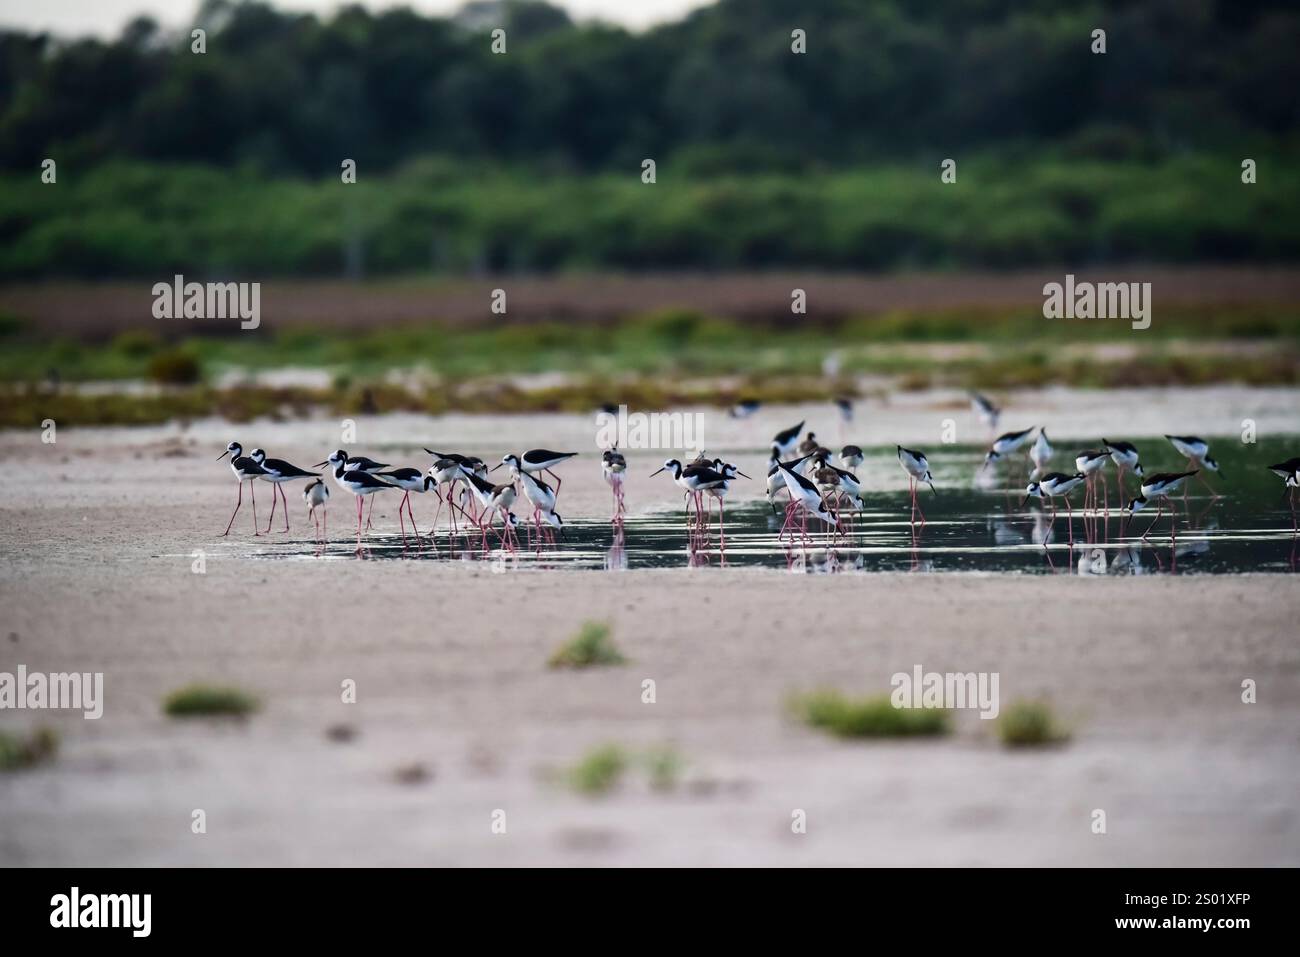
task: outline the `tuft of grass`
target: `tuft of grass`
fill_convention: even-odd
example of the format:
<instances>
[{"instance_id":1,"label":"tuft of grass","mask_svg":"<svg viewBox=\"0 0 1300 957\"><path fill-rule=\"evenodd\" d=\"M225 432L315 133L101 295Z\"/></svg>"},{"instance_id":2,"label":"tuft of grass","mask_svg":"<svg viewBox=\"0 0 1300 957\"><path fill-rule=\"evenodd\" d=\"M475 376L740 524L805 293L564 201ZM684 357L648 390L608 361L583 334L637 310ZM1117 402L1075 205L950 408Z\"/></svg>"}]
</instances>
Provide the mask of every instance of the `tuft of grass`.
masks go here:
<instances>
[{"instance_id":1,"label":"tuft of grass","mask_svg":"<svg viewBox=\"0 0 1300 957\"><path fill-rule=\"evenodd\" d=\"M950 729L947 710L939 708L895 708L887 694L855 699L833 690L823 690L796 697L791 704L795 714L807 724L845 738L880 737L897 737L946 734Z\"/></svg>"},{"instance_id":2,"label":"tuft of grass","mask_svg":"<svg viewBox=\"0 0 1300 957\"><path fill-rule=\"evenodd\" d=\"M14 771L27 769L53 758L58 751L59 741L57 732L50 727L39 727L29 736L24 738L6 733L0 731L0 771Z\"/></svg>"},{"instance_id":3,"label":"tuft of grass","mask_svg":"<svg viewBox=\"0 0 1300 957\"><path fill-rule=\"evenodd\" d=\"M1004 710L998 722L998 734L1003 744L1009 747L1035 747L1059 744L1069 739L1069 733L1056 719L1049 704L1042 701L1015 701Z\"/></svg>"},{"instance_id":4,"label":"tuft of grass","mask_svg":"<svg viewBox=\"0 0 1300 957\"><path fill-rule=\"evenodd\" d=\"M657 791L670 791L676 788L685 762L680 753L669 745L652 749L643 755L642 761L649 778L650 787Z\"/></svg>"},{"instance_id":5,"label":"tuft of grass","mask_svg":"<svg viewBox=\"0 0 1300 957\"><path fill-rule=\"evenodd\" d=\"M604 665L617 665L625 663L626 659L613 643L611 629L608 623L587 621L582 626L578 634L555 651L547 661L551 668L563 667L580 668Z\"/></svg>"},{"instance_id":6,"label":"tuft of grass","mask_svg":"<svg viewBox=\"0 0 1300 957\"><path fill-rule=\"evenodd\" d=\"M256 710L259 704L254 697L234 688L195 684L175 691L164 700L163 709L166 714L173 717L218 716L244 716Z\"/></svg>"},{"instance_id":7,"label":"tuft of grass","mask_svg":"<svg viewBox=\"0 0 1300 957\"><path fill-rule=\"evenodd\" d=\"M590 795L605 794L618 785L629 765L629 758L627 752L619 746L611 744L590 749L577 764L567 770L566 776L569 784L574 790Z\"/></svg>"}]
</instances>

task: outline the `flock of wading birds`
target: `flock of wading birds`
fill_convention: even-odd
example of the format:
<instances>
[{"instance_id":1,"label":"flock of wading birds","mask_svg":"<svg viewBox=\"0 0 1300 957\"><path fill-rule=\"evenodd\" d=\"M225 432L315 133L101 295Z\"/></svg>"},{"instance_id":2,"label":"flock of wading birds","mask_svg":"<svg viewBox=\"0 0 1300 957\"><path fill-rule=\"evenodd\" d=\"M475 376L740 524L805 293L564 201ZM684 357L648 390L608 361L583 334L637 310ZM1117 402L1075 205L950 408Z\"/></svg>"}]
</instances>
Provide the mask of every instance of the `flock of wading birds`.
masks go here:
<instances>
[{"instance_id":1,"label":"flock of wading birds","mask_svg":"<svg viewBox=\"0 0 1300 957\"><path fill-rule=\"evenodd\" d=\"M434 538L443 506L448 507L450 536L478 534L484 546L491 531L506 548L517 548L520 520L513 510L521 491L533 511L526 525L529 538L552 542L565 523L556 508L561 479L552 469L579 454L535 448L520 455L507 454L491 469L480 457L424 449L435 459L428 471L381 462L338 449L314 468L328 467L336 487L356 497L358 549L362 546L364 499L384 490L404 493L397 512L404 544L407 516L417 543L422 541L410 503L411 494L433 491L440 502L427 536ZM1133 443L1103 440L1100 447L1076 453L1074 472L1047 472L1056 452L1042 427L998 435L986 453L981 471L1025 451L1032 466L1021 507L1034 497L1051 506L1051 524L1056 522L1056 499L1065 501L1072 538L1073 510L1069 494L1083 485L1083 509L1098 508L1098 484L1103 507L1110 512L1104 465L1114 464L1120 508L1130 517L1155 502L1158 513L1141 537L1144 541L1168 508L1172 534L1176 535L1176 510L1172 495L1195 478L1218 497L1202 472L1221 472L1205 440L1194 436L1164 436L1189 463L1187 471L1145 474ZM844 534L853 513L866 508L865 490L853 470L865 460L861 447L846 444L836 456L809 432L803 437L803 421L773 437L767 476L767 499L775 512L781 490L789 495L779 539L808 541L808 518L823 523L829 536ZM321 475L254 449L245 457L241 444L232 441L217 460L230 456L230 466L239 483L239 499L224 534L228 536L242 504L243 484L249 482L255 535L270 534L278 497L284 504L284 532L289 532L288 507L282 484L309 479L302 493L319 542L326 541L329 485ZM725 498L734 480L751 478L733 464L701 454L687 464L670 458L653 475L667 472L684 493L687 528L693 545L704 543L710 534L713 501L717 501L719 535L725 545ZM897 446L897 459L909 478L912 525L926 523L917 493L922 482L938 495L925 453ZM619 450L602 452L602 474L613 495L611 520L620 528L626 511L623 488L627 462ZM1296 491L1300 486L1300 456L1267 468L1283 479L1296 531ZM273 508L265 530L259 530L253 484L260 479L273 484ZM1001 411L983 396L972 395L972 408L994 432ZM1139 480L1138 495L1125 501L1124 476L1130 472ZM509 468L510 482L494 485L489 475L501 467ZM732 415L752 415L757 402L739 405ZM373 527L366 511L365 532ZM554 478L554 488L542 476Z\"/></svg>"}]
</instances>

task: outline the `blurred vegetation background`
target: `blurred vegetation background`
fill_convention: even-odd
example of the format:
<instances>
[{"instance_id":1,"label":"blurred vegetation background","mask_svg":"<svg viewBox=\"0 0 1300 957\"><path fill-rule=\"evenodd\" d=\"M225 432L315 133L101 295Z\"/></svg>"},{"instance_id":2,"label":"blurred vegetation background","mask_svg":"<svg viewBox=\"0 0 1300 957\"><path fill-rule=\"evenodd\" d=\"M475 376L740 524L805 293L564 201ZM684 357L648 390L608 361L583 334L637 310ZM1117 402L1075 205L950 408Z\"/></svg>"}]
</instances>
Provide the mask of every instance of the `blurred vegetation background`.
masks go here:
<instances>
[{"instance_id":1,"label":"blurred vegetation background","mask_svg":"<svg viewBox=\"0 0 1300 957\"><path fill-rule=\"evenodd\" d=\"M1297 113L1300 109L1300 9L1290 2L982 0L809 0L723 0L680 21L640 33L600 24L576 24L558 7L532 2L477 2L448 19L346 6L327 20L252 3L206 0L193 20L207 31L207 54L190 53L190 36L139 18L112 41L0 33L0 278L155 276L170 270L253 277L485 274L563 270L742 269L814 265L826 269L977 268L1132 261L1292 261L1300 254ZM59 163L59 189L41 186L38 165L48 156ZM958 183L939 188L939 163L958 159ZM1259 184L1241 188L1242 158L1259 162ZM359 183L341 188L342 159L357 161ZM507 55L491 54L489 32L507 28ZM792 55L790 30L807 31L808 54ZM658 162L658 184L641 184L641 160ZM1092 29L1107 30L1107 54L1091 53Z\"/></svg>"},{"instance_id":2,"label":"blurred vegetation background","mask_svg":"<svg viewBox=\"0 0 1300 957\"><path fill-rule=\"evenodd\" d=\"M206 0L182 29L138 18L111 41L0 31L0 425L28 425L57 410L61 423L143 422L211 412L237 420L324 407L349 412L466 408L586 410L619 399L644 408L758 395L771 401L942 385L981 388L1300 382L1300 56L1300 7L1282 0L724 0L644 33L573 20L561 7L525 0L476 0L447 18L347 5L324 18L253 2ZM1108 279L1158 278L1153 328L1135 336L1126 321L1044 323L1039 279L1077 270ZM150 288L180 272L189 280L266 282L261 328L153 319ZM488 291L509 276L509 315L488 313ZM809 286L809 315L791 318L791 287ZM58 186L42 185L40 163L57 159ZM206 30L206 54L191 53L191 26ZM491 53L493 28L507 29L507 54ZM1258 183L1242 185L1242 159L1257 161ZM944 158L958 161L956 184L939 181ZM806 30L807 54L791 53L792 29ZM342 160L357 162L358 183L340 182ZM657 161L657 183L641 182L643 159ZM1093 29L1105 29L1107 53L1093 54Z\"/></svg>"}]
</instances>

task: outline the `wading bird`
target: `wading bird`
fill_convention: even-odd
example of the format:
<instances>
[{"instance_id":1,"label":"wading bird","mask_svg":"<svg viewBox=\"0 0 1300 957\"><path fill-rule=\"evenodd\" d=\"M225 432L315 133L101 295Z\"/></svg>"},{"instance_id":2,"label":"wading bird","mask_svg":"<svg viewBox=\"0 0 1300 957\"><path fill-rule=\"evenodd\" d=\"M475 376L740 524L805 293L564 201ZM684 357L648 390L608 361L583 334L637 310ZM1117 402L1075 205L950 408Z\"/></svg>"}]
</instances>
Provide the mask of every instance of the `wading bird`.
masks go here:
<instances>
[{"instance_id":1,"label":"wading bird","mask_svg":"<svg viewBox=\"0 0 1300 957\"><path fill-rule=\"evenodd\" d=\"M984 460L983 468L986 469L992 464L1020 449L1034 432L1037 427L1031 427L1023 431L1006 433L995 439Z\"/></svg>"},{"instance_id":2,"label":"wading bird","mask_svg":"<svg viewBox=\"0 0 1300 957\"><path fill-rule=\"evenodd\" d=\"M1103 467L1110 458L1110 453L1107 449L1085 450L1075 456L1076 469L1085 476L1087 484L1085 495L1084 508L1096 508L1096 482L1100 480L1102 487L1103 501L1108 512L1107 492Z\"/></svg>"},{"instance_id":3,"label":"wading bird","mask_svg":"<svg viewBox=\"0 0 1300 957\"><path fill-rule=\"evenodd\" d=\"M264 480L273 483L273 506L266 530L269 535L275 512L277 492L284 505L285 532L289 532L288 507L281 484L303 478L316 478L319 474L302 469L283 460L267 458L266 454L262 449L258 448L251 451L250 456L264 471L260 477Z\"/></svg>"},{"instance_id":4,"label":"wading bird","mask_svg":"<svg viewBox=\"0 0 1300 957\"><path fill-rule=\"evenodd\" d=\"M1300 487L1300 457L1294 457L1284 462L1268 466L1269 470L1284 480L1284 499L1288 500L1293 518L1293 530L1300 530L1297 524L1295 497L1296 489Z\"/></svg>"},{"instance_id":5,"label":"wading bird","mask_svg":"<svg viewBox=\"0 0 1300 957\"><path fill-rule=\"evenodd\" d=\"M1067 495L1081 483L1087 481L1084 472L1077 472L1071 475L1060 473L1051 473L1040 480L1032 482L1027 486L1025 498L1021 502L1022 509L1031 497L1048 501L1052 509L1049 527L1053 527L1056 519L1056 509L1055 498L1062 497L1067 505L1069 541L1073 545L1072 530L1072 508ZM1047 535L1043 539L1043 546L1047 547Z\"/></svg>"},{"instance_id":6,"label":"wading bird","mask_svg":"<svg viewBox=\"0 0 1300 957\"><path fill-rule=\"evenodd\" d=\"M1195 474L1213 496L1217 498L1218 494L1199 471L1203 469L1222 474L1218 463L1209 453L1208 443L1203 439L1193 436L1180 436L1166 435L1165 438L1173 445L1176 450L1188 460L1191 474Z\"/></svg>"},{"instance_id":7,"label":"wading bird","mask_svg":"<svg viewBox=\"0 0 1300 957\"><path fill-rule=\"evenodd\" d=\"M1029 452L1029 456L1035 467L1030 476L1031 480L1037 478L1044 473L1054 454L1054 450L1046 434L1045 428L1042 428Z\"/></svg>"},{"instance_id":8,"label":"wading bird","mask_svg":"<svg viewBox=\"0 0 1300 957\"><path fill-rule=\"evenodd\" d=\"M511 454L504 456L500 464L493 467L492 471L504 464L522 472L547 472L555 479L557 496L562 485L561 478L552 470L555 466L579 454L577 453L556 452L544 449L535 449L524 452L522 456Z\"/></svg>"},{"instance_id":9,"label":"wading bird","mask_svg":"<svg viewBox=\"0 0 1300 957\"><path fill-rule=\"evenodd\" d=\"M919 482L923 481L931 487L933 493L937 496L937 491L934 486L928 461L924 453L916 450L912 450L897 446L897 456L900 464L909 475L913 522L919 513L922 524L925 525L925 516L919 505L917 491Z\"/></svg>"},{"instance_id":10,"label":"wading bird","mask_svg":"<svg viewBox=\"0 0 1300 957\"><path fill-rule=\"evenodd\" d=\"M216 461L220 461L228 455L232 456L230 466L239 483L239 495L235 509L223 537L228 536L234 520L242 504L242 491L244 482L248 480L252 502L255 538L260 536L256 515L255 493L252 483L266 473L251 457L243 457L241 444L232 441Z\"/></svg>"},{"instance_id":11,"label":"wading bird","mask_svg":"<svg viewBox=\"0 0 1300 957\"><path fill-rule=\"evenodd\" d=\"M777 433L772 443L776 451L775 457L778 461L783 460L793 455L798 445L799 437L805 422L801 421L797 425Z\"/></svg>"},{"instance_id":12,"label":"wading bird","mask_svg":"<svg viewBox=\"0 0 1300 957\"><path fill-rule=\"evenodd\" d=\"M344 450L338 450L325 461L331 466L336 483L343 489L356 496L357 506L357 550L361 550L363 499L377 492L394 488L391 484L368 471L347 468L349 460ZM367 529L371 526L367 523Z\"/></svg>"},{"instance_id":13,"label":"wading bird","mask_svg":"<svg viewBox=\"0 0 1300 957\"><path fill-rule=\"evenodd\" d=\"M1103 438L1102 445L1110 452L1110 456L1117 469L1117 483L1119 490L1121 508L1125 506L1123 479L1126 471L1132 471L1140 480L1143 475L1143 469L1139 460L1139 454L1136 446L1131 443L1120 441L1112 442Z\"/></svg>"},{"instance_id":14,"label":"wading bird","mask_svg":"<svg viewBox=\"0 0 1300 957\"><path fill-rule=\"evenodd\" d=\"M1002 410L986 397L977 393L971 393L970 396L972 409L991 432L995 432Z\"/></svg>"},{"instance_id":15,"label":"wading bird","mask_svg":"<svg viewBox=\"0 0 1300 957\"><path fill-rule=\"evenodd\" d=\"M305 487L303 493L304 500L309 507L309 520L314 521L317 537L323 543L327 537L327 504L330 493L328 485L321 478L317 478ZM317 508L321 508L321 518L316 518L315 512Z\"/></svg>"},{"instance_id":16,"label":"wading bird","mask_svg":"<svg viewBox=\"0 0 1300 957\"><path fill-rule=\"evenodd\" d=\"M1144 541L1161 516L1164 506L1168 505L1171 515L1171 535L1176 538L1176 510L1169 496L1189 478L1198 474L1197 469L1179 473L1157 473L1143 480L1139 496L1129 502L1129 519L1148 505L1151 499L1156 499L1158 506L1157 516L1141 537Z\"/></svg>"},{"instance_id":17,"label":"wading bird","mask_svg":"<svg viewBox=\"0 0 1300 957\"><path fill-rule=\"evenodd\" d=\"M417 543L421 541L416 522L410 504L410 493L422 493L436 489L437 483L435 479L416 468L404 467L398 469L376 473L381 478L387 481L404 492L403 498L399 503L399 521L404 543L406 538L403 517L403 506L410 518Z\"/></svg>"},{"instance_id":18,"label":"wading bird","mask_svg":"<svg viewBox=\"0 0 1300 957\"><path fill-rule=\"evenodd\" d=\"M364 456L350 456L346 450L337 449L325 461L316 464L313 468L320 468L329 465L334 473L338 472L337 465L341 464L343 468L343 475L353 471L373 474L389 467L389 463L381 463ZM373 510L373 498L366 519L367 529L371 528L370 514ZM340 477L335 474L336 483L346 490L352 491L342 484Z\"/></svg>"},{"instance_id":19,"label":"wading bird","mask_svg":"<svg viewBox=\"0 0 1300 957\"><path fill-rule=\"evenodd\" d=\"M602 453L602 476L611 489L613 497L613 520L619 521L626 510L623 492L623 486L627 465L625 457L615 447Z\"/></svg>"}]
</instances>

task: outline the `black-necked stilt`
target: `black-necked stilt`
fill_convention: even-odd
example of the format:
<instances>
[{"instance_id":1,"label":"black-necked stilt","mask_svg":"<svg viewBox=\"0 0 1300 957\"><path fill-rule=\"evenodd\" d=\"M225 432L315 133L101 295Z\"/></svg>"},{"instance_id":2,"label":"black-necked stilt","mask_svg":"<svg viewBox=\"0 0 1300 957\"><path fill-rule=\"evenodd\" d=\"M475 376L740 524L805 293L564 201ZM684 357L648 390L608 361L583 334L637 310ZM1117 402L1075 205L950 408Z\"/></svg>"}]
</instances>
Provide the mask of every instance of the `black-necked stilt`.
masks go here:
<instances>
[{"instance_id":1,"label":"black-necked stilt","mask_svg":"<svg viewBox=\"0 0 1300 957\"><path fill-rule=\"evenodd\" d=\"M986 397L977 393L971 393L970 396L972 409L986 425L990 432L995 432L1002 410Z\"/></svg>"},{"instance_id":2,"label":"black-necked stilt","mask_svg":"<svg viewBox=\"0 0 1300 957\"><path fill-rule=\"evenodd\" d=\"M351 456L346 450L336 449L325 461L315 464L315 468L329 466L333 471L337 471L336 464L342 464L344 473L356 471L373 474L390 467L388 463L381 463L364 456ZM345 489L338 475L336 474L336 484ZM367 528L371 528L370 513L366 518ZM369 510L373 512L373 498Z\"/></svg>"},{"instance_id":3,"label":"black-necked stilt","mask_svg":"<svg viewBox=\"0 0 1300 957\"><path fill-rule=\"evenodd\" d=\"M667 470L676 484L683 489L687 503L686 516L690 521L690 503L694 503L696 531L702 534L704 530L704 519L702 493L713 485L725 483L726 479L709 466L683 466L678 459L670 459L665 461L662 467L650 475L653 477Z\"/></svg>"},{"instance_id":4,"label":"black-necked stilt","mask_svg":"<svg viewBox=\"0 0 1300 957\"><path fill-rule=\"evenodd\" d=\"M812 475L824 497L829 496L834 503L837 514L844 503L854 510L859 511L865 507L864 493L858 477L851 471L837 468L828 462L819 466Z\"/></svg>"},{"instance_id":5,"label":"black-necked stilt","mask_svg":"<svg viewBox=\"0 0 1300 957\"><path fill-rule=\"evenodd\" d=\"M777 433L772 443L776 450L775 458L779 461L785 460L793 455L799 443L799 436L805 423L801 421L797 425Z\"/></svg>"},{"instance_id":6,"label":"black-necked stilt","mask_svg":"<svg viewBox=\"0 0 1300 957\"><path fill-rule=\"evenodd\" d=\"M1171 510L1171 532L1176 538L1176 510L1169 496L1189 478L1198 474L1198 469L1177 473L1158 473L1143 479L1139 496L1129 502L1129 519L1148 505L1150 499L1157 499L1158 508L1157 515L1142 537L1143 541L1158 521L1166 504Z\"/></svg>"},{"instance_id":7,"label":"black-necked stilt","mask_svg":"<svg viewBox=\"0 0 1300 957\"><path fill-rule=\"evenodd\" d=\"M627 465L625 457L615 448L603 451L602 458L602 476L611 489L614 501L614 508L613 517L615 521L619 520L626 510L623 495L623 486Z\"/></svg>"},{"instance_id":8,"label":"black-necked stilt","mask_svg":"<svg viewBox=\"0 0 1300 957\"><path fill-rule=\"evenodd\" d=\"M761 401L751 398L742 398L731 407L730 412L730 417L740 419L748 418L758 411L761 406Z\"/></svg>"},{"instance_id":9,"label":"black-necked stilt","mask_svg":"<svg viewBox=\"0 0 1300 957\"><path fill-rule=\"evenodd\" d=\"M1166 435L1165 437L1180 454L1184 456L1192 467L1191 474L1195 474L1216 499L1218 494L1200 472L1202 468L1222 475L1218 462L1209 453L1208 443L1203 439L1193 436L1180 436Z\"/></svg>"},{"instance_id":10,"label":"black-necked stilt","mask_svg":"<svg viewBox=\"0 0 1300 957\"><path fill-rule=\"evenodd\" d=\"M839 460L842 466L846 468L853 469L861 465L864 460L864 454L861 448L855 445L845 445L841 450L839 454Z\"/></svg>"},{"instance_id":11,"label":"black-necked stilt","mask_svg":"<svg viewBox=\"0 0 1300 957\"><path fill-rule=\"evenodd\" d=\"M807 541L806 522L809 515L822 521L836 529L840 528L839 518L828 508L818 487L806 477L784 463L779 463L778 467L781 471L796 508L802 510L804 518L801 534L802 541ZM791 537L793 542L793 531Z\"/></svg>"},{"instance_id":12,"label":"black-necked stilt","mask_svg":"<svg viewBox=\"0 0 1300 957\"><path fill-rule=\"evenodd\" d=\"M361 544L363 508L363 499L377 492L395 488L394 485L372 473L361 469L348 469L347 464L351 461L343 450L338 450L325 461L331 466L336 483L343 489L356 496L357 506L357 546L359 551Z\"/></svg>"},{"instance_id":13,"label":"black-necked stilt","mask_svg":"<svg viewBox=\"0 0 1300 957\"><path fill-rule=\"evenodd\" d=\"M1296 489L1300 487L1300 457L1294 457L1283 462L1266 467L1273 473L1284 480L1284 493L1283 498L1289 502L1290 507L1293 518L1293 530L1300 530L1300 526L1297 525L1295 498Z\"/></svg>"},{"instance_id":14,"label":"black-necked stilt","mask_svg":"<svg viewBox=\"0 0 1300 957\"><path fill-rule=\"evenodd\" d=\"M995 439L985 458L983 468L987 468L991 464L1020 449L1035 431L1037 427L1031 427L1023 431L1006 433Z\"/></svg>"},{"instance_id":15,"label":"black-necked stilt","mask_svg":"<svg viewBox=\"0 0 1300 957\"><path fill-rule=\"evenodd\" d=\"M813 432L809 431L805 439L798 445L798 450L801 454L808 455L815 455L822 447L820 443Z\"/></svg>"},{"instance_id":16,"label":"black-necked stilt","mask_svg":"<svg viewBox=\"0 0 1300 957\"><path fill-rule=\"evenodd\" d=\"M397 469L375 473L381 478L386 480L404 492L403 498L399 503L399 521L404 543L405 539L404 521L402 517L404 506L411 521L418 544L421 540L415 518L411 509L409 497L412 492L423 493L435 488L438 484L434 478L417 468L404 467Z\"/></svg>"},{"instance_id":17,"label":"black-necked stilt","mask_svg":"<svg viewBox=\"0 0 1300 957\"><path fill-rule=\"evenodd\" d=\"M714 459L711 470L723 478L723 482L710 485L705 490L707 495L719 502L720 517L719 524L721 545L725 548L725 497L730 487L731 482L739 476L748 480L750 477L733 464L724 462L720 459ZM708 520L708 513L706 509L706 525Z\"/></svg>"},{"instance_id":18,"label":"black-necked stilt","mask_svg":"<svg viewBox=\"0 0 1300 957\"><path fill-rule=\"evenodd\" d=\"M1022 509L1030 497L1048 501L1052 509L1048 527L1054 527L1056 516L1055 498L1062 497L1067 505L1069 537L1070 544L1073 545L1072 532L1072 508L1068 495L1080 484L1087 480L1086 475L1081 471L1073 474L1051 473L1027 485L1025 497L1021 504ZM1043 546L1047 547L1049 536L1043 535Z\"/></svg>"},{"instance_id":19,"label":"black-necked stilt","mask_svg":"<svg viewBox=\"0 0 1300 957\"><path fill-rule=\"evenodd\" d=\"M327 537L327 504L330 493L328 485L321 478L317 478L305 487L303 491L304 502L309 506L309 520L314 522L318 539L323 542ZM321 518L316 518L315 511L318 506L321 510L322 514Z\"/></svg>"},{"instance_id":20,"label":"black-necked stilt","mask_svg":"<svg viewBox=\"0 0 1300 957\"><path fill-rule=\"evenodd\" d=\"M1117 469L1117 484L1119 488L1121 508L1125 506L1123 478L1126 471L1132 471L1140 480L1143 475L1143 469L1140 463L1138 449L1131 443L1120 441L1113 442L1103 438L1102 445L1110 452L1110 456Z\"/></svg>"},{"instance_id":21,"label":"black-necked stilt","mask_svg":"<svg viewBox=\"0 0 1300 957\"><path fill-rule=\"evenodd\" d=\"M561 478L553 471L555 466L578 455L578 453L558 452L545 449L535 449L524 452L522 456L511 454L504 456L501 462L493 470L504 464L519 471L536 472L547 472L555 479L557 496L562 484Z\"/></svg>"},{"instance_id":22,"label":"black-necked stilt","mask_svg":"<svg viewBox=\"0 0 1300 957\"><path fill-rule=\"evenodd\" d=\"M250 456L263 470L262 479L273 483L273 506L266 531L269 535L273 521L276 504L277 491L284 504L285 532L289 532L288 507L281 484L303 478L317 478L319 473L304 470L283 460L267 458L265 451L258 448L250 451Z\"/></svg>"},{"instance_id":23,"label":"black-necked stilt","mask_svg":"<svg viewBox=\"0 0 1300 957\"><path fill-rule=\"evenodd\" d=\"M532 473L511 468L512 475L519 480L524 496L533 507L532 521L539 531L541 530L542 513L552 511L556 503L556 492L548 483Z\"/></svg>"},{"instance_id":24,"label":"black-necked stilt","mask_svg":"<svg viewBox=\"0 0 1300 957\"><path fill-rule=\"evenodd\" d=\"M919 482L923 481L931 487L933 493L937 496L937 491L934 486L928 461L924 453L916 450L912 450L897 446L897 456L900 463L909 476L912 507L912 519L914 523L916 515L920 513L922 525L926 522L924 514L920 507L917 492Z\"/></svg>"},{"instance_id":25,"label":"black-necked stilt","mask_svg":"<svg viewBox=\"0 0 1300 957\"><path fill-rule=\"evenodd\" d=\"M1084 508L1095 507L1096 492L1095 483L1099 479L1102 485L1103 501L1108 514L1107 491L1103 467L1110 458L1110 452L1106 449L1093 449L1079 452L1075 458L1076 469L1085 476L1087 487L1085 495Z\"/></svg>"},{"instance_id":26,"label":"black-necked stilt","mask_svg":"<svg viewBox=\"0 0 1300 957\"><path fill-rule=\"evenodd\" d=\"M250 457L243 456L241 444L232 441L216 461L220 461L228 455L232 456L230 466L239 482L239 495L236 507L223 537L228 536L234 520L242 504L242 490L244 481L248 481L252 500L255 538L260 536L256 514L255 494L253 482L264 475L265 471Z\"/></svg>"},{"instance_id":27,"label":"black-necked stilt","mask_svg":"<svg viewBox=\"0 0 1300 957\"><path fill-rule=\"evenodd\" d=\"M1055 451L1046 434L1046 429L1042 428L1029 452L1029 456L1035 467L1031 475L1031 479L1037 478L1044 473L1053 456Z\"/></svg>"},{"instance_id":28,"label":"black-necked stilt","mask_svg":"<svg viewBox=\"0 0 1300 957\"><path fill-rule=\"evenodd\" d=\"M345 471L359 471L374 473L390 467L388 463L379 462L364 456L351 456L344 450L338 448L326 462L319 463L316 467L322 467L329 463L336 457L341 458L345 464Z\"/></svg>"},{"instance_id":29,"label":"black-necked stilt","mask_svg":"<svg viewBox=\"0 0 1300 957\"><path fill-rule=\"evenodd\" d=\"M496 485L473 473L467 473L466 478L470 489L480 508L479 523L485 543L487 529L493 529L496 516L499 512L502 518L505 531L502 538L511 533L513 526L510 520L511 508L517 497L517 488L514 482Z\"/></svg>"},{"instance_id":30,"label":"black-necked stilt","mask_svg":"<svg viewBox=\"0 0 1300 957\"><path fill-rule=\"evenodd\" d=\"M456 514L459 510L468 521L474 521L454 498L456 482L467 482L467 474L475 474L475 460L452 453L434 453L426 449L431 454L435 455L435 461L427 472L427 476L433 479L436 494L439 500L429 534L432 539L435 535L442 505L447 503L453 534L457 531ZM447 493L445 497L437 488L447 485Z\"/></svg>"}]
</instances>

